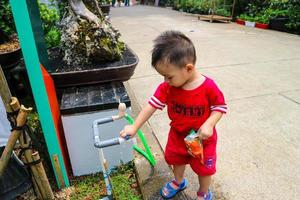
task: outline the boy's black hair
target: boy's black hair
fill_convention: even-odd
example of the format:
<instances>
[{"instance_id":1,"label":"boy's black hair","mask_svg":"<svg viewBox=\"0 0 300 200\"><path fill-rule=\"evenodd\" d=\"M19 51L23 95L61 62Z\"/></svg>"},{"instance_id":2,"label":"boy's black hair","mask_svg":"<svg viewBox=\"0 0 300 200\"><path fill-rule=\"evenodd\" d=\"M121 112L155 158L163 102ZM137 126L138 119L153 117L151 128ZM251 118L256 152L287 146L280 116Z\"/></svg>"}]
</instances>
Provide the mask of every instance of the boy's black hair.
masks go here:
<instances>
[{"instance_id":1,"label":"boy's black hair","mask_svg":"<svg viewBox=\"0 0 300 200\"><path fill-rule=\"evenodd\" d=\"M170 31L166 31L159 35L154 41L154 46L152 52L152 63L151 63L154 68L156 68L156 65L160 62L172 64L179 67L183 67L191 61L194 65L196 61L196 53L195 48L191 40L181 32L172 30Z\"/></svg>"}]
</instances>

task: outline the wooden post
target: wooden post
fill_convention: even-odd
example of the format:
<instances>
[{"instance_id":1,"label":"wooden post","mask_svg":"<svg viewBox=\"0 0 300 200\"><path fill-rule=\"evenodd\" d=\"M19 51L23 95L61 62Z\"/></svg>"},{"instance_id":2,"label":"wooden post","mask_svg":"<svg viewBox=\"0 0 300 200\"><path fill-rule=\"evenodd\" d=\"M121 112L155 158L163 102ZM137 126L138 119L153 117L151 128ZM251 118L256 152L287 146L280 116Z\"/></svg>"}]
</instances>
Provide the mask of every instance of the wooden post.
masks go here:
<instances>
[{"instance_id":1,"label":"wooden post","mask_svg":"<svg viewBox=\"0 0 300 200\"><path fill-rule=\"evenodd\" d=\"M2 176L5 169L11 156L12 152L16 142L20 135L22 131L23 130L13 130L10 136L3 152L1 156L0 163L0 176ZM16 120L17 123L16 123L18 127L23 127L26 122L27 117L28 113L33 109L31 108L25 108L22 104Z\"/></svg>"},{"instance_id":2,"label":"wooden post","mask_svg":"<svg viewBox=\"0 0 300 200\"><path fill-rule=\"evenodd\" d=\"M31 179L33 184L34 190L38 199L42 200L43 199L42 196L41 190L39 188L37 181L31 172L32 176L31 174ZM25 155L21 155L21 157L20 157L23 163L28 163L28 161L25 157Z\"/></svg>"},{"instance_id":3,"label":"wooden post","mask_svg":"<svg viewBox=\"0 0 300 200\"><path fill-rule=\"evenodd\" d=\"M41 193L45 193L45 195L43 199L54 199L54 195L51 188L46 174L43 166L41 162L40 162L32 167L36 168L35 169L38 175L39 176L34 178L39 179L41 180L39 181L37 181L42 183L41 188L43 192ZM40 160L40 157L38 152L37 151L31 154L32 158L33 161L37 161Z\"/></svg>"},{"instance_id":4,"label":"wooden post","mask_svg":"<svg viewBox=\"0 0 300 200\"><path fill-rule=\"evenodd\" d=\"M7 112L12 112L12 110L10 106L11 97L11 93L8 86L4 73L0 64L0 86L1 84L0 90L0 94L5 106Z\"/></svg>"},{"instance_id":5,"label":"wooden post","mask_svg":"<svg viewBox=\"0 0 300 200\"><path fill-rule=\"evenodd\" d=\"M63 188L66 187L64 183L63 175L61 169L59 162L59 159L57 154L54 154L52 157L52 158L54 162L54 167L56 174L57 172L58 180L59 182L61 187Z\"/></svg>"},{"instance_id":6,"label":"wooden post","mask_svg":"<svg viewBox=\"0 0 300 200\"><path fill-rule=\"evenodd\" d=\"M35 176L31 176L32 181L34 189L35 189L35 193L36 193L38 199L42 199L41 190L40 192L39 188L37 184L37 182L34 177Z\"/></svg>"},{"instance_id":7,"label":"wooden post","mask_svg":"<svg viewBox=\"0 0 300 200\"><path fill-rule=\"evenodd\" d=\"M10 106L11 107L13 111L18 111L20 108L21 107L19 102L17 98L15 97L11 97L11 101Z\"/></svg>"},{"instance_id":8,"label":"wooden post","mask_svg":"<svg viewBox=\"0 0 300 200\"><path fill-rule=\"evenodd\" d=\"M46 174L43 166L41 162L36 164L30 165L30 169L32 173L33 177L32 177L35 188L35 190L37 194L37 196L41 195L41 199L54 199L54 196L51 188ZM31 163L40 159L38 152L33 152L33 149L30 149L31 139L27 133L23 131L23 134L20 134L19 139L22 149L26 149L24 153L24 157L25 163Z\"/></svg>"},{"instance_id":9,"label":"wooden post","mask_svg":"<svg viewBox=\"0 0 300 200\"><path fill-rule=\"evenodd\" d=\"M41 193L42 199L45 199L46 195L47 197L45 190L44 190L42 182L37 171L35 167L35 165L30 165L30 169L34 179L36 181L37 187L37 191ZM20 144L22 148L22 149L29 148L30 144L30 139L27 135L23 135L26 133L22 133L19 138ZM28 149L24 151L24 156L23 161L24 159L25 163L29 163L33 162L32 156L33 152L32 149Z\"/></svg>"}]
</instances>

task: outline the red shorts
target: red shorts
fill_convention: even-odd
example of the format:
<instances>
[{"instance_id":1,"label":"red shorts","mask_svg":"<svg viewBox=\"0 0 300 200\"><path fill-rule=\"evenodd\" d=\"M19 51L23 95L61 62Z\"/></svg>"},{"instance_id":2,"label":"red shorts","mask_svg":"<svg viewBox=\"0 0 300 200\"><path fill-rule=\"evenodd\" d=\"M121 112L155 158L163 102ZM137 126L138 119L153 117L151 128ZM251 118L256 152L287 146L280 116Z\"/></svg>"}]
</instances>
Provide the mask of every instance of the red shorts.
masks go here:
<instances>
[{"instance_id":1,"label":"red shorts","mask_svg":"<svg viewBox=\"0 0 300 200\"><path fill-rule=\"evenodd\" d=\"M214 128L214 134L209 138L203 141L204 165L200 163L199 159L195 158L188 153L184 140L186 134L182 134L177 132L171 127L169 134L165 152L165 158L166 162L170 165L181 165L190 164L191 167L196 174L202 176L207 176L215 174L216 170L216 154L217 134Z\"/></svg>"}]
</instances>

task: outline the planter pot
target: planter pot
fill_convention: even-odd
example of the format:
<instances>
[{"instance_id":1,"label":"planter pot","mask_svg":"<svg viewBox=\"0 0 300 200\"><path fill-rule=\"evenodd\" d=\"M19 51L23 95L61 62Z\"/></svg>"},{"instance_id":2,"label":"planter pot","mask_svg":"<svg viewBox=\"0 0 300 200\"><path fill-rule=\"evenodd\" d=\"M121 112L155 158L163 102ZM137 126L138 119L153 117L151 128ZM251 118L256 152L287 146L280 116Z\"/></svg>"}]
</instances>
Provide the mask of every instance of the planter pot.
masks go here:
<instances>
[{"instance_id":1,"label":"planter pot","mask_svg":"<svg viewBox=\"0 0 300 200\"><path fill-rule=\"evenodd\" d=\"M20 61L22 57L21 48L19 48L15 50L10 52L4 53L0 53L0 65L1 65L3 70L9 69L17 65Z\"/></svg>"},{"instance_id":2,"label":"planter pot","mask_svg":"<svg viewBox=\"0 0 300 200\"><path fill-rule=\"evenodd\" d=\"M104 63L93 63L89 65L86 65L84 69L79 69L75 66L70 68L71 67L65 67L65 63L63 62L61 57L59 58L52 58L50 61L50 65L58 67L55 71L51 71L47 69L51 75L54 81L56 87L60 87L61 88L70 86L85 85L99 83L104 83L114 81L127 81L133 74L135 68L139 61L137 56L131 49L127 47L123 54L123 59L119 61L108 62Z\"/></svg>"},{"instance_id":3,"label":"planter pot","mask_svg":"<svg viewBox=\"0 0 300 200\"><path fill-rule=\"evenodd\" d=\"M255 27L255 22L245 21L245 26L250 27Z\"/></svg>"},{"instance_id":4,"label":"planter pot","mask_svg":"<svg viewBox=\"0 0 300 200\"><path fill-rule=\"evenodd\" d=\"M240 19L236 19L236 23L241 25L245 25L245 21Z\"/></svg>"},{"instance_id":5,"label":"planter pot","mask_svg":"<svg viewBox=\"0 0 300 200\"><path fill-rule=\"evenodd\" d=\"M259 23L255 23L255 27L258 28L264 29L268 29L269 25L267 24Z\"/></svg>"},{"instance_id":6,"label":"planter pot","mask_svg":"<svg viewBox=\"0 0 300 200\"><path fill-rule=\"evenodd\" d=\"M269 28L275 30L280 31L289 32L288 28L284 25L287 23L288 23L289 19L287 18L272 18L274 19L270 19Z\"/></svg>"},{"instance_id":7,"label":"planter pot","mask_svg":"<svg viewBox=\"0 0 300 200\"><path fill-rule=\"evenodd\" d=\"M110 4L103 4L99 5L99 6L104 15L109 15L110 9Z\"/></svg>"}]
</instances>

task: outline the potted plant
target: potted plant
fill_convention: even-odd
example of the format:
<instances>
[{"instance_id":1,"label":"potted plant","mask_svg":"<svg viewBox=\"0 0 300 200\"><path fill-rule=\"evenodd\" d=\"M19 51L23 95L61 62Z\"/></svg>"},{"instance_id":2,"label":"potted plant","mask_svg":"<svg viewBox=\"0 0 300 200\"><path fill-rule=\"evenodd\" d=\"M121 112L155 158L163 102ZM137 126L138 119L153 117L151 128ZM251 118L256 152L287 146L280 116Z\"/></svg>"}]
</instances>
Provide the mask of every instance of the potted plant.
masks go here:
<instances>
[{"instance_id":1,"label":"potted plant","mask_svg":"<svg viewBox=\"0 0 300 200\"><path fill-rule=\"evenodd\" d=\"M90 0L85 0L84 3L80 0L65 0L65 6L60 10L63 17L60 22L61 39L59 48L56 51L50 52L49 61L50 61L48 71L52 77L56 87L64 87L88 84L95 84L113 81L126 81L131 77L138 62L138 57L125 43L120 40L121 33L112 26L110 22L105 16L101 10L98 1Z\"/></svg>"},{"instance_id":2,"label":"potted plant","mask_svg":"<svg viewBox=\"0 0 300 200\"><path fill-rule=\"evenodd\" d=\"M243 14L239 16L239 19L244 21L245 22L245 26L251 27L255 27L255 21L254 17L246 14Z\"/></svg>"},{"instance_id":3,"label":"potted plant","mask_svg":"<svg viewBox=\"0 0 300 200\"><path fill-rule=\"evenodd\" d=\"M275 11L271 17L270 22L270 28L275 30L300 34L300 1L296 0L291 0L287 2L282 2L282 3L278 5L276 4L277 7L274 6L276 10Z\"/></svg>"},{"instance_id":4,"label":"potted plant","mask_svg":"<svg viewBox=\"0 0 300 200\"><path fill-rule=\"evenodd\" d=\"M11 9L8 0L1 0L0 3L0 57L0 64L4 70L8 69L18 64L22 56L20 47L19 42L17 37Z\"/></svg>"},{"instance_id":5,"label":"potted plant","mask_svg":"<svg viewBox=\"0 0 300 200\"><path fill-rule=\"evenodd\" d=\"M110 10L111 0L98 0L99 4L99 6L101 10L105 16L109 15Z\"/></svg>"},{"instance_id":6,"label":"potted plant","mask_svg":"<svg viewBox=\"0 0 300 200\"><path fill-rule=\"evenodd\" d=\"M259 15L254 18L255 22L255 27L258 28L264 29L268 29L269 26L268 22L269 24L269 16L264 14L260 14L262 15Z\"/></svg>"},{"instance_id":7,"label":"potted plant","mask_svg":"<svg viewBox=\"0 0 300 200\"><path fill-rule=\"evenodd\" d=\"M264 11L265 13L269 18L269 28L274 30L283 31L288 31L288 29L286 26L289 20L288 15L289 12L288 9L289 2L287 1L271 1L271 2L268 8Z\"/></svg>"},{"instance_id":8,"label":"potted plant","mask_svg":"<svg viewBox=\"0 0 300 200\"><path fill-rule=\"evenodd\" d=\"M237 16L236 23L241 25L245 25L246 14L245 16L245 14L241 14L238 18Z\"/></svg>"},{"instance_id":9,"label":"potted plant","mask_svg":"<svg viewBox=\"0 0 300 200\"><path fill-rule=\"evenodd\" d=\"M236 23L241 25L245 25L245 21L239 18L237 18L236 21Z\"/></svg>"}]
</instances>

